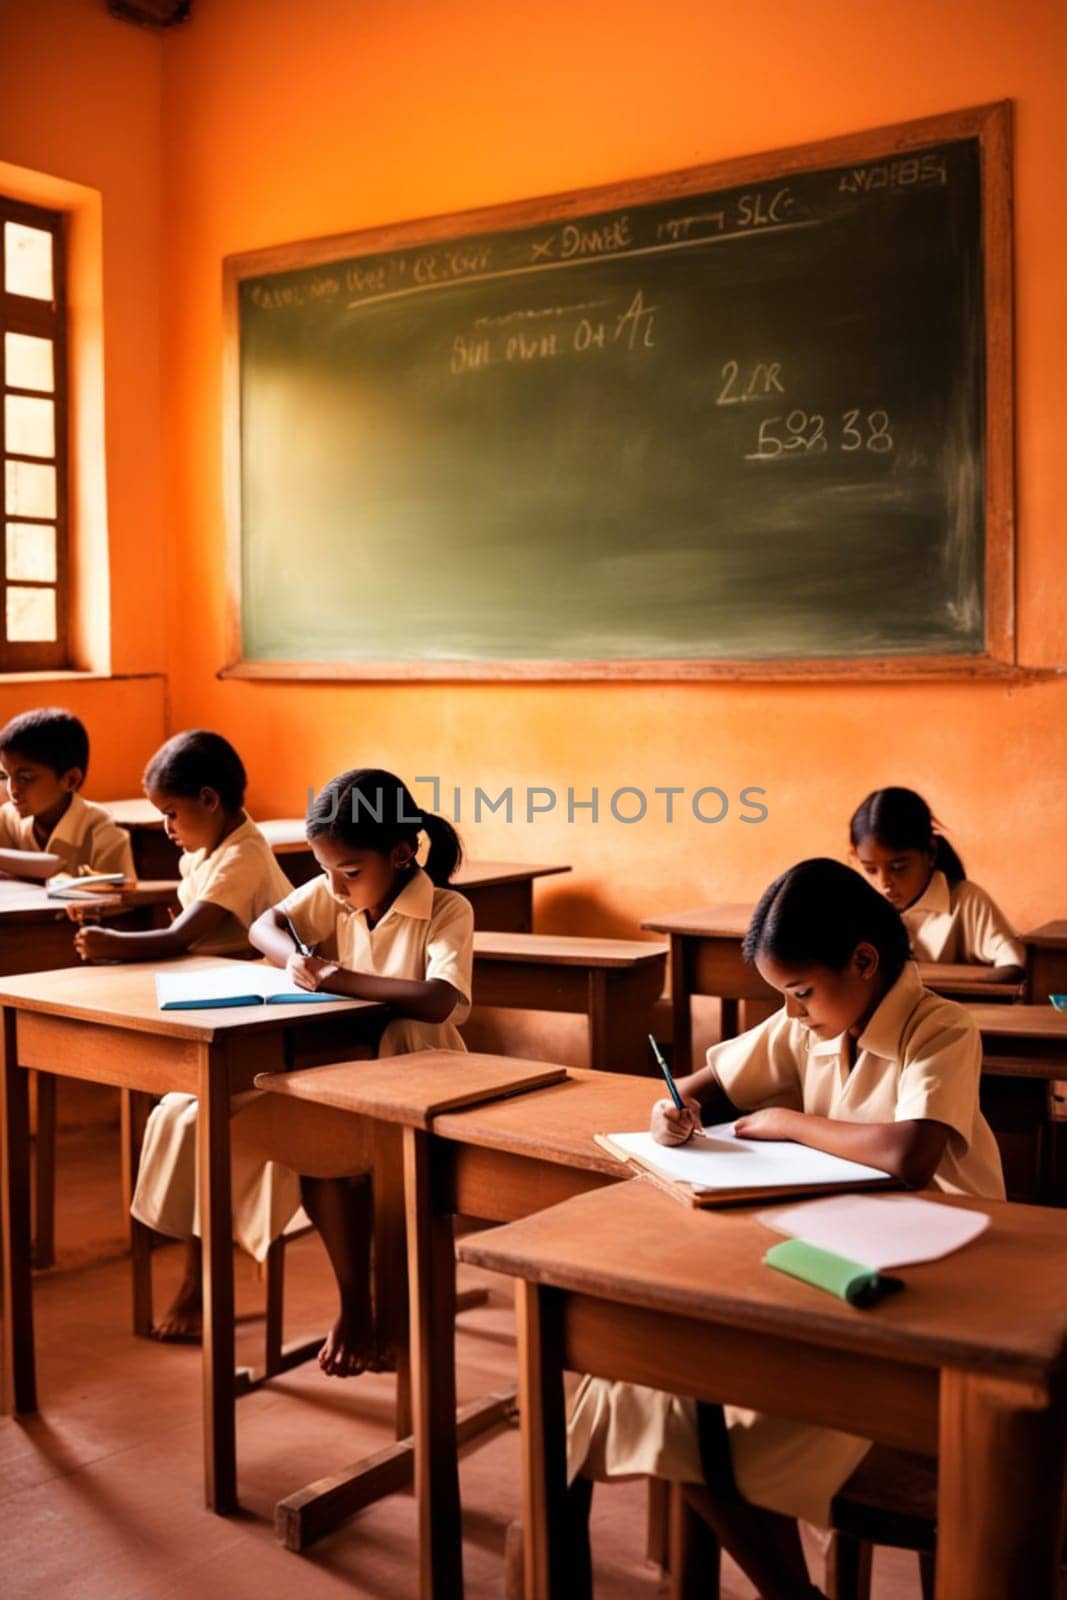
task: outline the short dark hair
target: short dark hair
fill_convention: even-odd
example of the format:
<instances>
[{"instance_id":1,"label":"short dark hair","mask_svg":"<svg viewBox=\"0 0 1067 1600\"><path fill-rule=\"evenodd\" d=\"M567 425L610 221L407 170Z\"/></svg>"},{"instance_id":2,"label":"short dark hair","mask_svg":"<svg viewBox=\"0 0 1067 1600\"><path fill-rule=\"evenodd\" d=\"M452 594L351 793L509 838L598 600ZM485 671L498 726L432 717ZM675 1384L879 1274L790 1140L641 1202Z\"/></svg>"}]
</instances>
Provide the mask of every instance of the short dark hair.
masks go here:
<instances>
[{"instance_id":1,"label":"short dark hair","mask_svg":"<svg viewBox=\"0 0 1067 1600\"><path fill-rule=\"evenodd\" d=\"M205 787L216 790L224 807L232 813L243 807L247 781L245 769L234 747L222 736L208 730L194 729L177 734L165 743L150 760L143 775L143 787L177 797L196 798Z\"/></svg>"},{"instance_id":2,"label":"short dark hair","mask_svg":"<svg viewBox=\"0 0 1067 1600\"><path fill-rule=\"evenodd\" d=\"M63 708L49 707L25 712L14 717L0 730L0 754L14 751L49 768L59 776L74 768L80 769L84 780L88 769L89 741L87 730L78 717Z\"/></svg>"},{"instance_id":3,"label":"short dark hair","mask_svg":"<svg viewBox=\"0 0 1067 1600\"><path fill-rule=\"evenodd\" d=\"M845 969L857 945L866 941L878 951L882 968L890 984L900 976L910 953L908 932L897 910L855 870L829 858L812 858L799 863L777 878L761 896L743 941L743 956L751 965L760 953L785 964L818 964L839 972Z\"/></svg>"},{"instance_id":4,"label":"short dark hair","mask_svg":"<svg viewBox=\"0 0 1067 1600\"><path fill-rule=\"evenodd\" d=\"M419 808L407 787L397 775L382 769L352 769L331 780L311 803L305 826L309 842L318 837L329 837L350 847L388 854L397 843L409 843L416 849L420 832L426 832L430 845L424 869L435 885L445 886L462 860L462 845L456 830L446 818Z\"/></svg>"},{"instance_id":5,"label":"short dark hair","mask_svg":"<svg viewBox=\"0 0 1067 1600\"><path fill-rule=\"evenodd\" d=\"M935 868L943 871L949 883L955 885L966 879L966 871L959 855L945 837L927 802L917 792L904 787L892 786L870 793L854 813L850 823L850 840L855 850L869 838L887 850L933 850Z\"/></svg>"}]
</instances>

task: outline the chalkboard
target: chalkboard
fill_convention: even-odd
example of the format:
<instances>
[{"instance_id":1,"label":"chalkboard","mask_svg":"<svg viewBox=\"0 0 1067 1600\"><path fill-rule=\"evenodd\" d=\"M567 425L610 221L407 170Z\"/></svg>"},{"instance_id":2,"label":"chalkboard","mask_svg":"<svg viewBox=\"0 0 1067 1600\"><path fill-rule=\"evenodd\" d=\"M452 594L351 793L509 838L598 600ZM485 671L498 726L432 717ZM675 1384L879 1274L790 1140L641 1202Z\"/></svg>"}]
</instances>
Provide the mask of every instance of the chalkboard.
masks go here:
<instances>
[{"instance_id":1,"label":"chalkboard","mask_svg":"<svg viewBox=\"0 0 1067 1600\"><path fill-rule=\"evenodd\" d=\"M225 263L230 342L230 501L235 599L232 670L255 676L700 676L732 671L970 668L1006 659L1010 645L1011 422L1008 114L1004 105L621 186L237 257Z\"/></svg>"}]
</instances>

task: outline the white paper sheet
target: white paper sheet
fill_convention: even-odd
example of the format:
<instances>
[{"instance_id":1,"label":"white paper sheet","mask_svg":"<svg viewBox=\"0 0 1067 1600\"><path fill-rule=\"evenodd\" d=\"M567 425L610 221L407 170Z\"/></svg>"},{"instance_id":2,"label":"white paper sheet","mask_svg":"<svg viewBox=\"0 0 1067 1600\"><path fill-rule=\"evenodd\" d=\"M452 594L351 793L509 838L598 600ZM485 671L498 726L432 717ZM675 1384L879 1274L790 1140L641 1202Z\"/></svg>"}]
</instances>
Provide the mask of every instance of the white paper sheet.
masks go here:
<instances>
[{"instance_id":1,"label":"white paper sheet","mask_svg":"<svg viewBox=\"0 0 1067 1600\"><path fill-rule=\"evenodd\" d=\"M161 1008L192 1008L213 1009L241 1003L251 997L262 1003L272 999L277 1003L316 1003L335 1002L344 998L324 991L297 991L285 970L258 963L235 962L230 965L192 971L156 972L155 977L157 1002Z\"/></svg>"},{"instance_id":2,"label":"white paper sheet","mask_svg":"<svg viewBox=\"0 0 1067 1600\"><path fill-rule=\"evenodd\" d=\"M693 1135L684 1145L670 1147L658 1144L648 1132L608 1134L614 1144L634 1155L665 1177L691 1184L699 1191L772 1188L797 1189L815 1185L885 1180L885 1172L788 1141L743 1140L736 1137L733 1122L706 1127L701 1135Z\"/></svg>"},{"instance_id":3,"label":"white paper sheet","mask_svg":"<svg viewBox=\"0 0 1067 1600\"><path fill-rule=\"evenodd\" d=\"M989 1227L987 1214L953 1206L942 1205L913 1196L888 1194L882 1196L849 1194L814 1200L759 1213L759 1220L771 1228L877 1270L937 1260L965 1246Z\"/></svg>"}]
</instances>

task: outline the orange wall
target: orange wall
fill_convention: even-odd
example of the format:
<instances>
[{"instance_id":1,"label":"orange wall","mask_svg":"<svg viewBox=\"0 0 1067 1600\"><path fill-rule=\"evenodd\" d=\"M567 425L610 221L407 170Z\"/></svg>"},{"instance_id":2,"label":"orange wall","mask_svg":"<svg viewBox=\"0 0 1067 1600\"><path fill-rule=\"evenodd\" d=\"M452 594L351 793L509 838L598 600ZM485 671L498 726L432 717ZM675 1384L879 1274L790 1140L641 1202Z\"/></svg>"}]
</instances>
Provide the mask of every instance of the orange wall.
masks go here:
<instances>
[{"instance_id":1,"label":"orange wall","mask_svg":"<svg viewBox=\"0 0 1067 1600\"><path fill-rule=\"evenodd\" d=\"M572 862L574 876L542 890L543 926L630 930L642 914L712 898L751 898L774 872L803 853L841 851L848 812L870 787L897 780L927 792L974 872L1024 925L1067 912L1067 863L1061 854L1067 685L701 686L339 686L220 682L225 604L220 473L221 257L270 244L655 172L1010 96L1017 111L1018 597L1020 659L1044 667L1067 662L1067 587L1062 582L1064 262L1067 248L1057 153L1067 141L1067 22L1056 0L889 0L879 9L841 0L663 0L655 9L626 0L532 0L519 7L486 0L399 0L373 7L328 0L198 0L192 23L159 39L108 19L100 0L38 0L27 23L57 74L56 119L48 119L39 75L14 71L15 104L2 114L17 136L0 154L104 189L108 302L109 458L115 648L131 668L156 663L161 618L151 592L122 577L133 563L168 583L170 727L211 723L236 739L253 774L252 805L262 813L298 811L307 791L345 764L376 761L463 787L541 784L606 797L620 784L766 788L770 817L763 825L601 821L461 824L472 854ZM154 413L156 329L163 335L163 416ZM157 190L156 75L162 55L162 176ZM157 428L164 440L162 532L155 472ZM156 234L157 196L162 193L162 252ZM148 745L137 722L128 743Z\"/></svg>"},{"instance_id":2,"label":"orange wall","mask_svg":"<svg viewBox=\"0 0 1067 1600\"><path fill-rule=\"evenodd\" d=\"M1067 860L1062 850L1067 684L880 686L342 686L217 682L224 657L219 400L222 256L275 243L626 178L1010 96L1017 104L1019 635L1021 660L1046 666L1067 662L1067 590L1062 575L1063 264L1067 250L1059 161L1067 136L1067 27L1056 0L896 0L863 8L847 0L664 0L654 8L628 0L566 0L502 7L497 0L400 0L376 8L323 0L212 0L164 43L165 436L173 541L181 588L202 598L201 625L188 629L171 606L174 723L214 722L237 739L251 769L259 809L297 810L307 790L347 764L377 762L463 787L541 784L606 797L620 784L767 788L770 817L763 825L590 821L462 825L472 854L573 863L573 879L542 889L543 926L628 929L653 910L756 895L771 875L802 854L841 851L849 811L872 786L903 781L927 793L972 870L1025 926L1067 911Z\"/></svg>"},{"instance_id":3,"label":"orange wall","mask_svg":"<svg viewBox=\"0 0 1067 1600\"><path fill-rule=\"evenodd\" d=\"M114 678L72 678L48 681L0 680L0 722L33 704L64 703L87 721L94 752L86 794L107 798L137 791L146 754L161 740L166 724L163 567L160 486L160 104L161 46L158 37L111 20L98 0L47 0L27 6L0 0L0 160L99 194L102 226L80 260L86 276L96 278L96 298L102 305L105 466L98 513L107 519L108 571L93 576L93 606L111 609L103 643ZM95 360L95 349L74 347L71 367Z\"/></svg>"}]
</instances>

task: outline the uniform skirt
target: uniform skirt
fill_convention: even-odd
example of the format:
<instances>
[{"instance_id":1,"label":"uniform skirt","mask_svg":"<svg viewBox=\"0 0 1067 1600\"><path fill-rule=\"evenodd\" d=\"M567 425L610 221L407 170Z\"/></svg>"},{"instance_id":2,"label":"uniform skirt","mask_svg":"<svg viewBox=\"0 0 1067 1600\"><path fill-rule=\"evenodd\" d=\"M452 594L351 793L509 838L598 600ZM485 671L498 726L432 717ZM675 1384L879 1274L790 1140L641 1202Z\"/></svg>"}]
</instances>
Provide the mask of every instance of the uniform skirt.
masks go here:
<instances>
[{"instance_id":1,"label":"uniform skirt","mask_svg":"<svg viewBox=\"0 0 1067 1600\"><path fill-rule=\"evenodd\" d=\"M138 1220L164 1235L186 1239L200 1234L199 1201L196 1152L197 1098L181 1092L165 1095L148 1118L131 1212ZM241 1131L242 1112L260 1098L259 1090L235 1096L231 1103L231 1181L234 1239L259 1262L265 1259L273 1239L310 1223L302 1209L298 1174L278 1163L264 1160L255 1145L247 1147ZM428 1048L465 1050L460 1034L450 1023L432 1024L401 1018L388 1023L381 1036L378 1055L388 1057Z\"/></svg>"},{"instance_id":2,"label":"uniform skirt","mask_svg":"<svg viewBox=\"0 0 1067 1600\"><path fill-rule=\"evenodd\" d=\"M695 1402L660 1391L586 1376L576 1391L568 1423L568 1468L571 1479L580 1474L598 1480L638 1476L655 1476L678 1482L703 1482ZM828 1527L830 1502L870 1448L870 1442L856 1436L737 1407L724 1406L733 1477L740 1493L754 1505Z\"/></svg>"}]
</instances>

